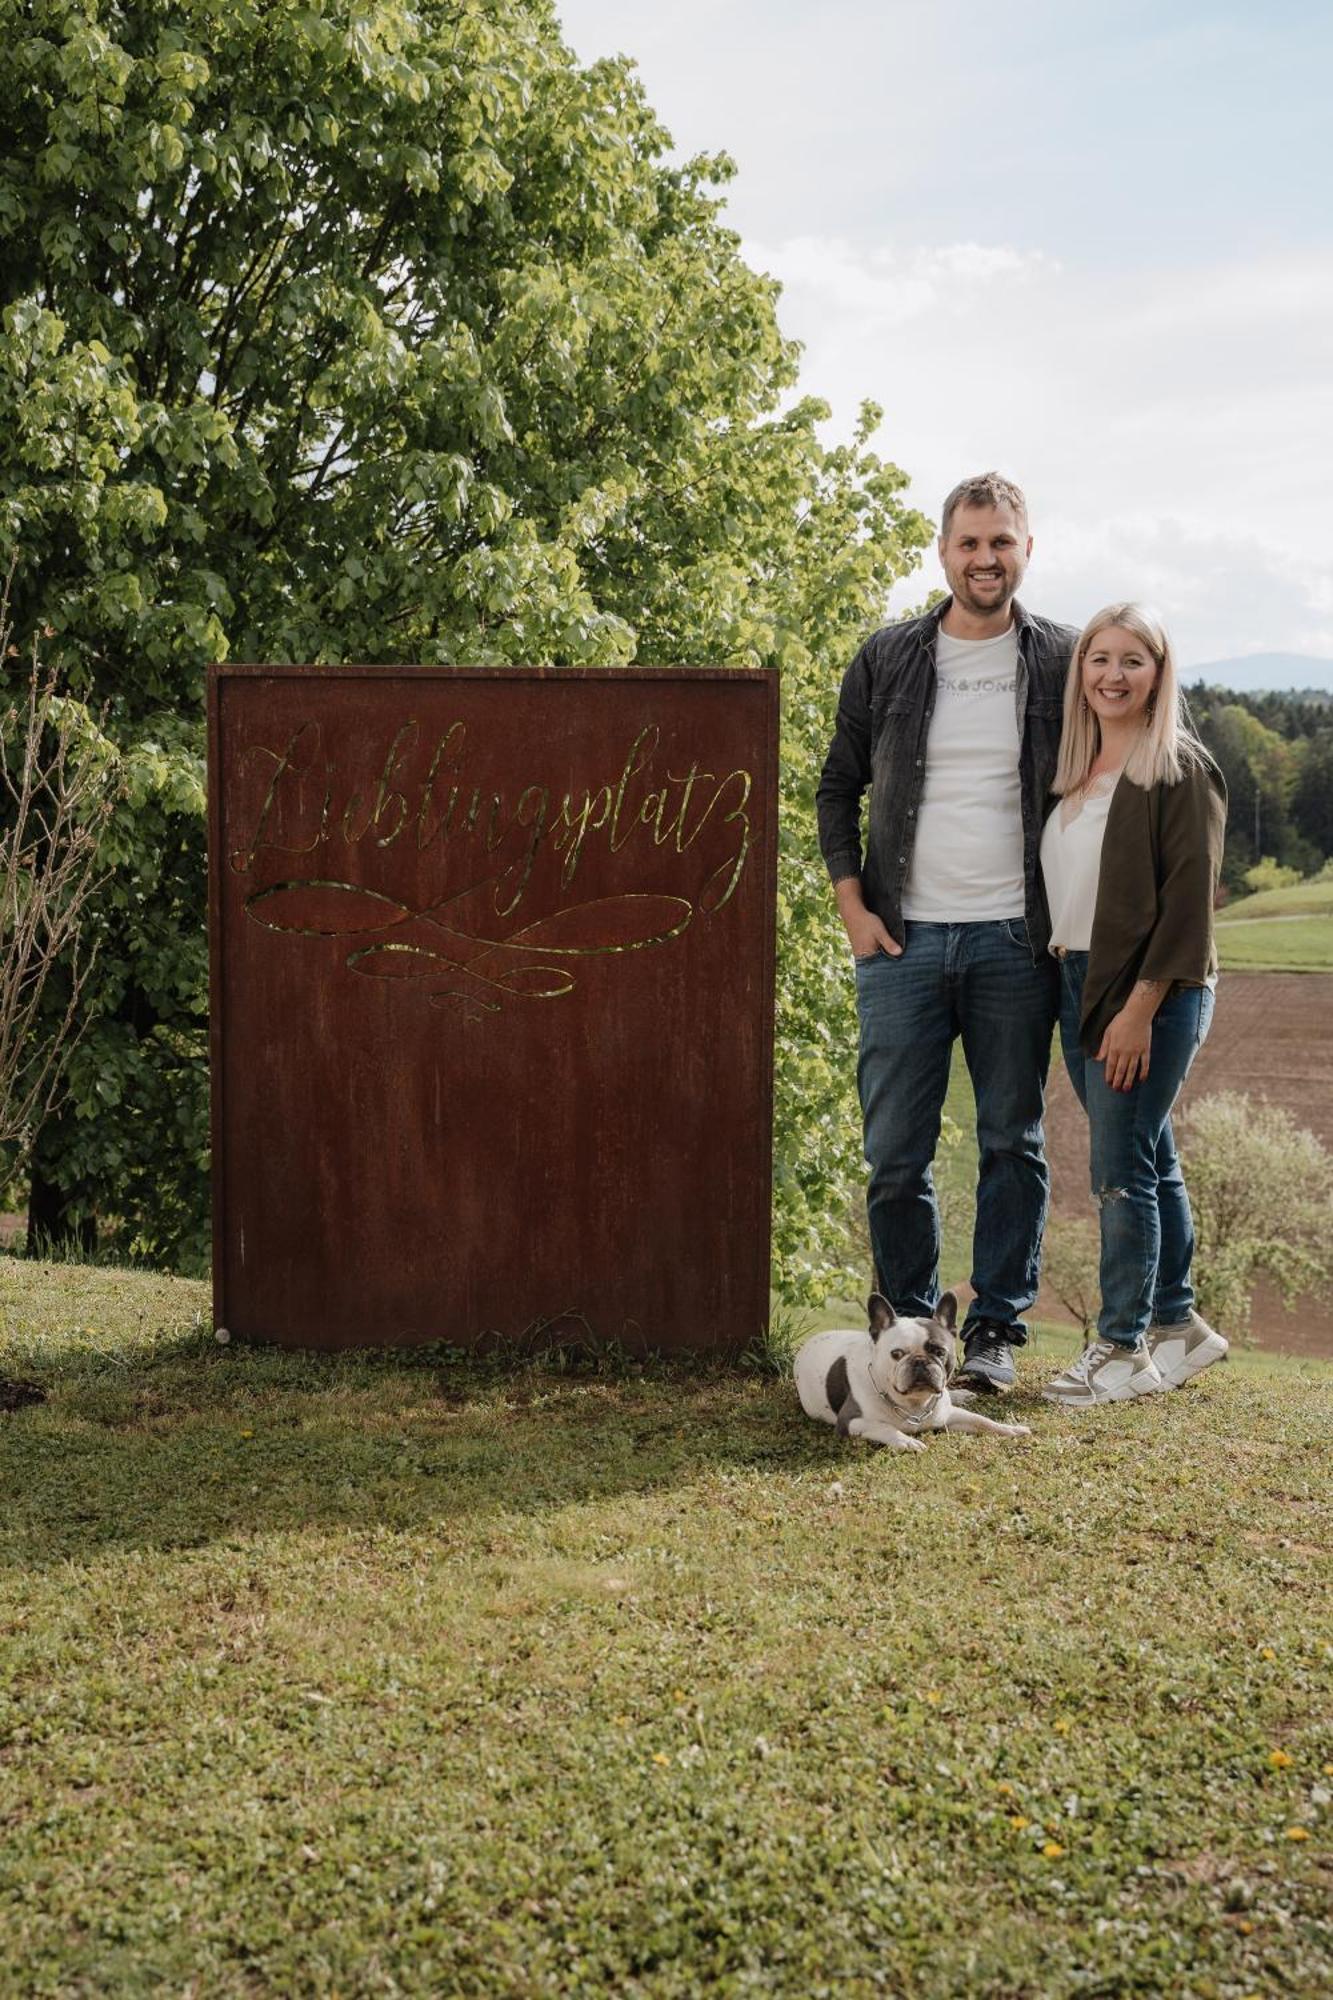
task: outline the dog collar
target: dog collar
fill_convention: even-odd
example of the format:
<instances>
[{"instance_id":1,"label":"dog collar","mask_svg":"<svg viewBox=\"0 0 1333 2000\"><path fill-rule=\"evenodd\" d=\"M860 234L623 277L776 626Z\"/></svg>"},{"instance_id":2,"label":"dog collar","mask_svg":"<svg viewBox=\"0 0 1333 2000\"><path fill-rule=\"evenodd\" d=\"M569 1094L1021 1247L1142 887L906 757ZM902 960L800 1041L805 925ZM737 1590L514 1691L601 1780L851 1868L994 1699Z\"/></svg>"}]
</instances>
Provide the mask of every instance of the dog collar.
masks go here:
<instances>
[{"instance_id":1,"label":"dog collar","mask_svg":"<svg viewBox=\"0 0 1333 2000\"><path fill-rule=\"evenodd\" d=\"M934 1416L944 1395L944 1391L940 1391L925 1405L913 1413L905 1413L901 1419L902 1429L909 1431L918 1430L928 1423Z\"/></svg>"}]
</instances>

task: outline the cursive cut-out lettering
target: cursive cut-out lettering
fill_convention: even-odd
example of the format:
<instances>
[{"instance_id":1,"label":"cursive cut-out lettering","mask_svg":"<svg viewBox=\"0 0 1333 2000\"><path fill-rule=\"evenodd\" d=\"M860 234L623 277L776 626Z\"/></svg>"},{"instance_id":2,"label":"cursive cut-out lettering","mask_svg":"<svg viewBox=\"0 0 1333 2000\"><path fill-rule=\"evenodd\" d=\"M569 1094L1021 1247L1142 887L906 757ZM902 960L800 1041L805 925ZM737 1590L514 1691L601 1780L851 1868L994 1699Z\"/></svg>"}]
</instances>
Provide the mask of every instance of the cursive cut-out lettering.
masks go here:
<instances>
[{"instance_id":1,"label":"cursive cut-out lettering","mask_svg":"<svg viewBox=\"0 0 1333 2000\"><path fill-rule=\"evenodd\" d=\"M444 980L430 992L431 1002L460 1001L470 1013L495 1011L508 998L558 998L574 989L572 961L657 947L679 938L697 914L713 916L732 899L742 879L753 842L748 809L753 777L742 767L715 774L695 761L682 773L658 766L662 730L653 722L640 729L614 771L596 784L560 790L531 776L512 792L467 780L468 728L458 719L429 739L413 717L395 728L368 779L345 775L325 752L321 724L302 719L280 745L248 745L239 768L266 772L258 807L228 858L232 871L248 876L268 857L321 856L320 873L284 875L249 892L244 905L251 920L274 932L350 941L345 964L360 976L396 981ZM715 837L722 856L690 896L636 892L565 901L593 844L616 856L642 839L655 851L684 855L706 836ZM439 894L412 903L349 877L337 858L358 850L388 853L407 839L419 854L435 851ZM553 858L540 877L549 895L553 867L559 907L536 916L527 911L543 852Z\"/></svg>"}]
</instances>

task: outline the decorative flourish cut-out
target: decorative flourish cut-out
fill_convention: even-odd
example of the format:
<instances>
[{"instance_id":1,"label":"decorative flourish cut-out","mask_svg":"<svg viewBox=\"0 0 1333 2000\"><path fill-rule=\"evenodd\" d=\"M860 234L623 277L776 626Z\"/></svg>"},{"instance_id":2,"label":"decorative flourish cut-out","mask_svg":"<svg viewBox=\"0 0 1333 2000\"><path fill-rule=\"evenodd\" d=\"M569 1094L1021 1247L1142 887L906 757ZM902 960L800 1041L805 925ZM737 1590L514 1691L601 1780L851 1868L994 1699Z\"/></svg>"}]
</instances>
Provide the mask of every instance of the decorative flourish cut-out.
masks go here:
<instances>
[{"instance_id":1,"label":"decorative flourish cut-out","mask_svg":"<svg viewBox=\"0 0 1333 2000\"><path fill-rule=\"evenodd\" d=\"M476 883L422 908L353 883L311 877L272 884L247 896L244 907L253 921L272 931L308 937L371 939L349 950L345 963L352 972L385 980L448 979L428 995L433 1006L457 1000L469 1011L498 1012L505 998L554 999L570 993L577 983L572 968L560 962L654 948L680 937L694 916L694 907L686 898L664 894L624 893L572 904L496 936L466 921L458 907L486 883ZM415 936L384 935L413 927Z\"/></svg>"}]
</instances>

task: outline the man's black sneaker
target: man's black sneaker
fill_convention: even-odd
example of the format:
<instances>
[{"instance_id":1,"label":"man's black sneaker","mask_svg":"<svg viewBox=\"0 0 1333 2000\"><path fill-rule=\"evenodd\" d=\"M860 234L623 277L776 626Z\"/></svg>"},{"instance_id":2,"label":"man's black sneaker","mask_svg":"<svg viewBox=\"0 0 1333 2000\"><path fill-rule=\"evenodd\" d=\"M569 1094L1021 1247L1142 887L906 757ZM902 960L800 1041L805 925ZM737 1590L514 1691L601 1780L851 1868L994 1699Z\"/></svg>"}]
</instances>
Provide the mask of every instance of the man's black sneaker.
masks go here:
<instances>
[{"instance_id":1,"label":"man's black sneaker","mask_svg":"<svg viewBox=\"0 0 1333 2000\"><path fill-rule=\"evenodd\" d=\"M978 1321L964 1328L963 1335L965 1357L956 1380L988 1395L1003 1393L1014 1386L1016 1375L1012 1346L1002 1325L993 1321Z\"/></svg>"}]
</instances>

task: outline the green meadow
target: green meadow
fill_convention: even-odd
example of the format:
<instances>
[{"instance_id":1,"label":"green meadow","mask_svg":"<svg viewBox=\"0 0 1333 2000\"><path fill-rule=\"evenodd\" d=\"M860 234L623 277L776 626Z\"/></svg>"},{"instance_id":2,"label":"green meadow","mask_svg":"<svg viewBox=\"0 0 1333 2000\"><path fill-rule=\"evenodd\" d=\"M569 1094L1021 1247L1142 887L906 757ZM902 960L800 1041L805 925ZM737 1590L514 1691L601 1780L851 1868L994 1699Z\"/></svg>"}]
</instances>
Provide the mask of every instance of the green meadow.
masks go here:
<instances>
[{"instance_id":1,"label":"green meadow","mask_svg":"<svg viewBox=\"0 0 1333 2000\"><path fill-rule=\"evenodd\" d=\"M1296 916L1228 922L1217 926L1219 956L1223 970L1322 972L1333 970L1333 916Z\"/></svg>"},{"instance_id":2,"label":"green meadow","mask_svg":"<svg viewBox=\"0 0 1333 2000\"><path fill-rule=\"evenodd\" d=\"M1222 969L1265 970L1305 972L1333 970L1333 881L1315 880L1238 899L1219 914L1216 930Z\"/></svg>"},{"instance_id":3,"label":"green meadow","mask_svg":"<svg viewBox=\"0 0 1333 2000\"><path fill-rule=\"evenodd\" d=\"M0 1419L0 1825L1 1991L18 1995L1166 1995L1323 1994L1333 1985L1326 1830L1333 1769L1327 1550L1333 1367L1247 1356L1177 1394L1086 1419L1049 1408L1036 1393L1070 1338L1044 1331L1009 1406L1035 1433L1027 1440L935 1439L923 1455L874 1453L804 1420L773 1352L743 1371L581 1364L571 1355L493 1370L448 1353L311 1357L216 1344L203 1288L179 1279L0 1259L1 1374L40 1380L49 1400Z\"/></svg>"}]
</instances>

